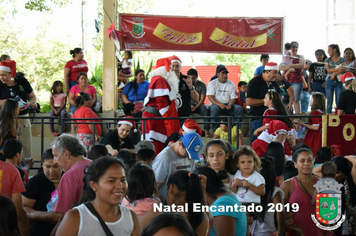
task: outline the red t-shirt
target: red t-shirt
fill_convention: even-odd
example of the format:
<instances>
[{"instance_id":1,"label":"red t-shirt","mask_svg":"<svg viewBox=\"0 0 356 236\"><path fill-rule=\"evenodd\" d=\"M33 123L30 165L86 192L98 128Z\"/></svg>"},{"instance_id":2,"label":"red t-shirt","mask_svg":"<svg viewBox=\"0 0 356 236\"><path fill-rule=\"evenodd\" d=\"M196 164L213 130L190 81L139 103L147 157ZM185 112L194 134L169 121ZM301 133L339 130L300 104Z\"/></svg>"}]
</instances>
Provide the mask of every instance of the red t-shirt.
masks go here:
<instances>
[{"instance_id":1,"label":"red t-shirt","mask_svg":"<svg viewBox=\"0 0 356 236\"><path fill-rule=\"evenodd\" d=\"M98 118L98 116L93 112L91 108L84 106L82 106L78 108L73 115L72 118ZM78 124L78 129L77 133L93 134L92 133L94 132L92 132L87 124ZM101 136L101 128L100 124L95 124L95 128L100 136ZM94 120L81 120L77 120L77 122L93 122ZM95 122L99 122L99 120L95 120L95 121Z\"/></svg>"},{"instance_id":2,"label":"red t-shirt","mask_svg":"<svg viewBox=\"0 0 356 236\"><path fill-rule=\"evenodd\" d=\"M24 184L23 184L19 171L12 165L8 163L1 161L0 162L0 194L1 196L5 196L11 199L12 192L13 193L25 192Z\"/></svg>"},{"instance_id":3,"label":"red t-shirt","mask_svg":"<svg viewBox=\"0 0 356 236\"><path fill-rule=\"evenodd\" d=\"M70 70L70 80L73 81L77 82L77 77L80 72L83 72L88 73L88 66L86 61L84 60L83 60L79 62L73 61L75 60L71 60L66 63L65 68L69 68Z\"/></svg>"}]
</instances>

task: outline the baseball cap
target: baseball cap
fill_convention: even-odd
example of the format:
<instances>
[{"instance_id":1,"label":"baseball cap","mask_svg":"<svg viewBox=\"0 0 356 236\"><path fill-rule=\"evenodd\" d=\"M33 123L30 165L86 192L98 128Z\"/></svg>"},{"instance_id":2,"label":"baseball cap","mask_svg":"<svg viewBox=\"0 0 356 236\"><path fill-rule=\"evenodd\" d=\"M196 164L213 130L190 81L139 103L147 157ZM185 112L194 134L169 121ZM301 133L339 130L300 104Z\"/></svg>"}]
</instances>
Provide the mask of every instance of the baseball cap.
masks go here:
<instances>
[{"instance_id":1,"label":"baseball cap","mask_svg":"<svg viewBox=\"0 0 356 236\"><path fill-rule=\"evenodd\" d=\"M155 151L155 148L152 142L147 140L143 140L139 142L135 147L135 152L137 153L141 150L150 150Z\"/></svg>"},{"instance_id":2,"label":"baseball cap","mask_svg":"<svg viewBox=\"0 0 356 236\"><path fill-rule=\"evenodd\" d=\"M202 148L204 144L200 135L194 132L191 132L183 134L182 139L181 138L183 144L186 149L189 159L198 160L200 160L200 151Z\"/></svg>"},{"instance_id":3,"label":"baseball cap","mask_svg":"<svg viewBox=\"0 0 356 236\"><path fill-rule=\"evenodd\" d=\"M229 72L225 66L223 64L222 66L218 68L217 73L224 72L229 73Z\"/></svg>"}]
</instances>

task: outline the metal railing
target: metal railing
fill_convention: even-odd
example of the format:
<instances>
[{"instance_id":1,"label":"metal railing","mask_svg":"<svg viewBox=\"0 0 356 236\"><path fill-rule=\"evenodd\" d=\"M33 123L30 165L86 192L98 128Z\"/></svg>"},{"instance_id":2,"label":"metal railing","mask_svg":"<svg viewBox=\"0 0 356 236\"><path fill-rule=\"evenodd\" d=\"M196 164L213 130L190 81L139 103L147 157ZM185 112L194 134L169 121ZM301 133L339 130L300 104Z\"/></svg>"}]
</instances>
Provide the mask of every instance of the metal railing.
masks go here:
<instances>
[{"instance_id":1,"label":"metal railing","mask_svg":"<svg viewBox=\"0 0 356 236\"><path fill-rule=\"evenodd\" d=\"M69 118L61 119L60 117L40 116L36 116L32 117L21 117L21 119L30 119L32 124L41 124L41 154L44 150L44 125L55 124L61 125L61 133L63 133L66 125L71 124L93 124L93 141L95 138L95 133L96 129L95 124L99 124L103 127L104 125L108 131L112 125L116 125L119 120L134 120L138 124L142 124L142 130L145 130L145 120L179 120L192 119L196 120L211 119L226 119L228 124L228 140L231 144L231 134L232 128L236 125L237 130L237 134L242 125L248 125L250 145L252 143L251 126L252 120L263 119L263 116L243 116L239 117L223 116L216 117L204 116L183 117L167 118L162 117L148 118L141 118L137 117L133 118L116 117L108 118ZM268 116L268 118L280 118L284 117L295 118L304 118L321 117L320 115L316 116L302 115L278 115L276 116ZM203 125L207 123L211 125L214 124L219 124L222 122L208 122L200 121L196 123ZM237 136L236 141L236 147L239 147L239 139ZM235 119L239 119L241 122L234 122ZM142 133L144 140L145 138L145 133ZM49 121L53 118L53 122Z\"/></svg>"}]
</instances>

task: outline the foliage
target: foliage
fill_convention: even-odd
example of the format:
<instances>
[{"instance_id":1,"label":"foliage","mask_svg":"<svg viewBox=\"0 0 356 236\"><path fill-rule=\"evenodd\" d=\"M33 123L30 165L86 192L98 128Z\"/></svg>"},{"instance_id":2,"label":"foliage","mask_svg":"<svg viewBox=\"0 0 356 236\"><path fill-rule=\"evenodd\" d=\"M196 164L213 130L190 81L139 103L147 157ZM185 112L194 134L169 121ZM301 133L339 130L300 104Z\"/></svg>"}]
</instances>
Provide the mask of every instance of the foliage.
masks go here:
<instances>
[{"instance_id":1,"label":"foliage","mask_svg":"<svg viewBox=\"0 0 356 236\"><path fill-rule=\"evenodd\" d=\"M52 11L54 7L60 6L58 7L60 7L64 6L69 3L71 3L71 0L52 0L49 2L45 0L28 0L25 4L25 8L29 10L36 11L41 11L39 12L46 11Z\"/></svg>"},{"instance_id":2,"label":"foliage","mask_svg":"<svg viewBox=\"0 0 356 236\"><path fill-rule=\"evenodd\" d=\"M102 91L103 87L102 88L103 74L103 66L102 62L98 64L97 64L94 66L92 71L91 72L92 77L89 80L89 84L95 87L98 93L98 95L102 95Z\"/></svg>"},{"instance_id":3,"label":"foliage","mask_svg":"<svg viewBox=\"0 0 356 236\"><path fill-rule=\"evenodd\" d=\"M259 57L258 55L246 54L218 54L214 53L206 58L207 59L203 59L203 62L208 65L216 65L220 64L227 65L241 65L241 79L247 82L251 80L253 78L255 69L259 62Z\"/></svg>"},{"instance_id":4,"label":"foliage","mask_svg":"<svg viewBox=\"0 0 356 236\"><path fill-rule=\"evenodd\" d=\"M41 108L40 112L43 113L50 113L51 109L50 102L48 101L44 102L41 102Z\"/></svg>"}]
</instances>

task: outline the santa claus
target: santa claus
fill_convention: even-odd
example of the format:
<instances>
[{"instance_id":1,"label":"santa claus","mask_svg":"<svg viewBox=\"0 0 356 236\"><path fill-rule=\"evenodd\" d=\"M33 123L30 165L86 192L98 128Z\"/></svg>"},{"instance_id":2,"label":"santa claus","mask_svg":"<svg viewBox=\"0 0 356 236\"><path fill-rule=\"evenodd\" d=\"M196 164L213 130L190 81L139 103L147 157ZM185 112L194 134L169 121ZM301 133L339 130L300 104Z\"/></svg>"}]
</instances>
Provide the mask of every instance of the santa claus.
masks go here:
<instances>
[{"instance_id":1,"label":"santa claus","mask_svg":"<svg viewBox=\"0 0 356 236\"><path fill-rule=\"evenodd\" d=\"M149 74L150 83L146 97L144 100L144 105L146 109L142 116L144 118L149 118L164 117L169 118L174 117L178 117L177 109L182 105L182 101L178 92L178 86L179 80L174 72L170 71L171 63L170 58L162 58L156 61L156 69ZM163 145L167 138L169 136L180 129L179 121L174 119L157 119L153 120L144 120L144 131L146 140L151 140L155 147L155 151L158 155L163 148Z\"/></svg>"}]
</instances>

